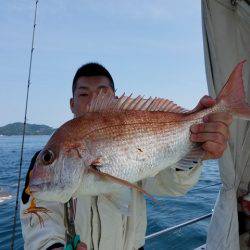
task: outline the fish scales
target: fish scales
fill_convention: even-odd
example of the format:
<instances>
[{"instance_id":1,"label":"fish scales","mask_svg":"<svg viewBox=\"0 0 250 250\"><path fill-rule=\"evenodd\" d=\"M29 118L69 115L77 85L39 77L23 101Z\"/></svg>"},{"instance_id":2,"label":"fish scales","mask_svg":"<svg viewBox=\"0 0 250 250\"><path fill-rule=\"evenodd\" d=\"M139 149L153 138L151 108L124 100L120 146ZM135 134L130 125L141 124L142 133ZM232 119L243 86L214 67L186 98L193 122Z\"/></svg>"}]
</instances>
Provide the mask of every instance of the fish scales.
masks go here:
<instances>
[{"instance_id":1,"label":"fish scales","mask_svg":"<svg viewBox=\"0 0 250 250\"><path fill-rule=\"evenodd\" d=\"M107 123L102 128L99 124L99 128L86 136L85 139L87 147L90 151L91 155L95 157L102 156L102 164L100 171L113 175L119 178L134 182L143 177L148 177L148 174L160 163L165 159L170 163L182 158L187 152L190 146L189 137L189 133L190 122L185 121L181 122L183 116L179 114L170 114L162 112L155 114L151 112L132 111L118 114L119 116L115 123ZM107 120L108 114L102 114L97 121L100 124L103 120ZM180 118L178 126L173 122ZM186 143L182 143L185 139ZM138 122L138 115L140 117Z\"/></svg>"}]
</instances>

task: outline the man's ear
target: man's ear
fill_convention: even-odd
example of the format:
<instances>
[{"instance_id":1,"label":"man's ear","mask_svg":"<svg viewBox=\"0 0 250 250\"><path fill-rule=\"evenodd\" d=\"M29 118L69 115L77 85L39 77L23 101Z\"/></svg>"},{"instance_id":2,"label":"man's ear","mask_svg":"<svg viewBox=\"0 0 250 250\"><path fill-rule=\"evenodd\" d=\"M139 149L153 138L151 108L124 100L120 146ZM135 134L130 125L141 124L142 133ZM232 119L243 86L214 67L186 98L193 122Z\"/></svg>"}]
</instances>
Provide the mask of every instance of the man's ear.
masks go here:
<instances>
[{"instance_id":1,"label":"man's ear","mask_svg":"<svg viewBox=\"0 0 250 250\"><path fill-rule=\"evenodd\" d=\"M70 98L70 108L73 114L75 113L74 110L74 99L72 98Z\"/></svg>"}]
</instances>

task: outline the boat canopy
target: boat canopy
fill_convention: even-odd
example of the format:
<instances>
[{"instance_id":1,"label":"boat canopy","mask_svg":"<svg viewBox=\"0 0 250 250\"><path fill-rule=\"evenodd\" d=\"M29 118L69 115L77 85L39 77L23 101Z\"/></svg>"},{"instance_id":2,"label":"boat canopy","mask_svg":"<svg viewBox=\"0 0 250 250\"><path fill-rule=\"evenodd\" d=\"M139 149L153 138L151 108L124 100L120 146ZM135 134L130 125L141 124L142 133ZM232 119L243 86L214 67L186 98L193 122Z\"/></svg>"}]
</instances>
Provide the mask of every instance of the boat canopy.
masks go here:
<instances>
[{"instance_id":1,"label":"boat canopy","mask_svg":"<svg viewBox=\"0 0 250 250\"><path fill-rule=\"evenodd\" d=\"M202 0L202 16L203 36L207 82L210 95L214 97L218 94L230 73L237 64L245 59L248 61L244 64L244 73L243 77L246 96L246 101L250 104L250 0ZM249 192L250 172L250 122L236 119L233 123L230 129L231 135L229 142L229 146L225 152L223 157L219 160L219 167L221 179L223 184L215 205L214 211L208 231L206 249L209 250L236 250L240 249L239 242L237 199L240 193Z\"/></svg>"}]
</instances>

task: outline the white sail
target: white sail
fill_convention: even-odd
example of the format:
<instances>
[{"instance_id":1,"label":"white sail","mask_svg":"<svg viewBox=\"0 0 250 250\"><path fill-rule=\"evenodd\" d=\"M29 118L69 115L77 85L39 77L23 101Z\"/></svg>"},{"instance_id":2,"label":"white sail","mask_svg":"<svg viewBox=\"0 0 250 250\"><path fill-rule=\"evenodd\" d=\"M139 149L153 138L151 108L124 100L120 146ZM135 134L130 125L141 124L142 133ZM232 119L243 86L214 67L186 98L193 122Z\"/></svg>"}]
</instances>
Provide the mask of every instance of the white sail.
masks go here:
<instances>
[{"instance_id":1,"label":"white sail","mask_svg":"<svg viewBox=\"0 0 250 250\"><path fill-rule=\"evenodd\" d=\"M237 63L245 59L247 60L244 67L244 80L247 102L250 103L250 6L248 1L214 0L202 0L202 8L203 34L206 72L209 92L214 98L226 81L229 74ZM247 190L250 179L250 123L246 121L236 120L231 127L231 137L229 142L229 146L223 156L219 161L219 165L220 173L223 185L217 200L211 222L209 227L206 248L208 250L236 250L240 249L239 242L237 205L237 190Z\"/></svg>"}]
</instances>

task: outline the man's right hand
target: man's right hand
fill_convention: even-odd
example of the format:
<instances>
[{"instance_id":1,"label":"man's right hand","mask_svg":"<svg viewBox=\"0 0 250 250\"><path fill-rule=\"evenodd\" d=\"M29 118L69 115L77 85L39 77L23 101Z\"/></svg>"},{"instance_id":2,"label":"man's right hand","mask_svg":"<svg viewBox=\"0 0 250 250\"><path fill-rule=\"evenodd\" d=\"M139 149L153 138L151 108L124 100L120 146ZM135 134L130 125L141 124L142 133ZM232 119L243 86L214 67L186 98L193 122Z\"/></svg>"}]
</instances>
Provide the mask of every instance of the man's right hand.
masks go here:
<instances>
[{"instance_id":1,"label":"man's right hand","mask_svg":"<svg viewBox=\"0 0 250 250\"><path fill-rule=\"evenodd\" d=\"M85 243L81 242L77 245L77 250L87 250L87 245ZM64 247L60 247L58 248L53 248L53 250L64 250Z\"/></svg>"},{"instance_id":2,"label":"man's right hand","mask_svg":"<svg viewBox=\"0 0 250 250\"><path fill-rule=\"evenodd\" d=\"M81 242L77 245L77 250L87 250L87 245L85 243Z\"/></svg>"}]
</instances>

